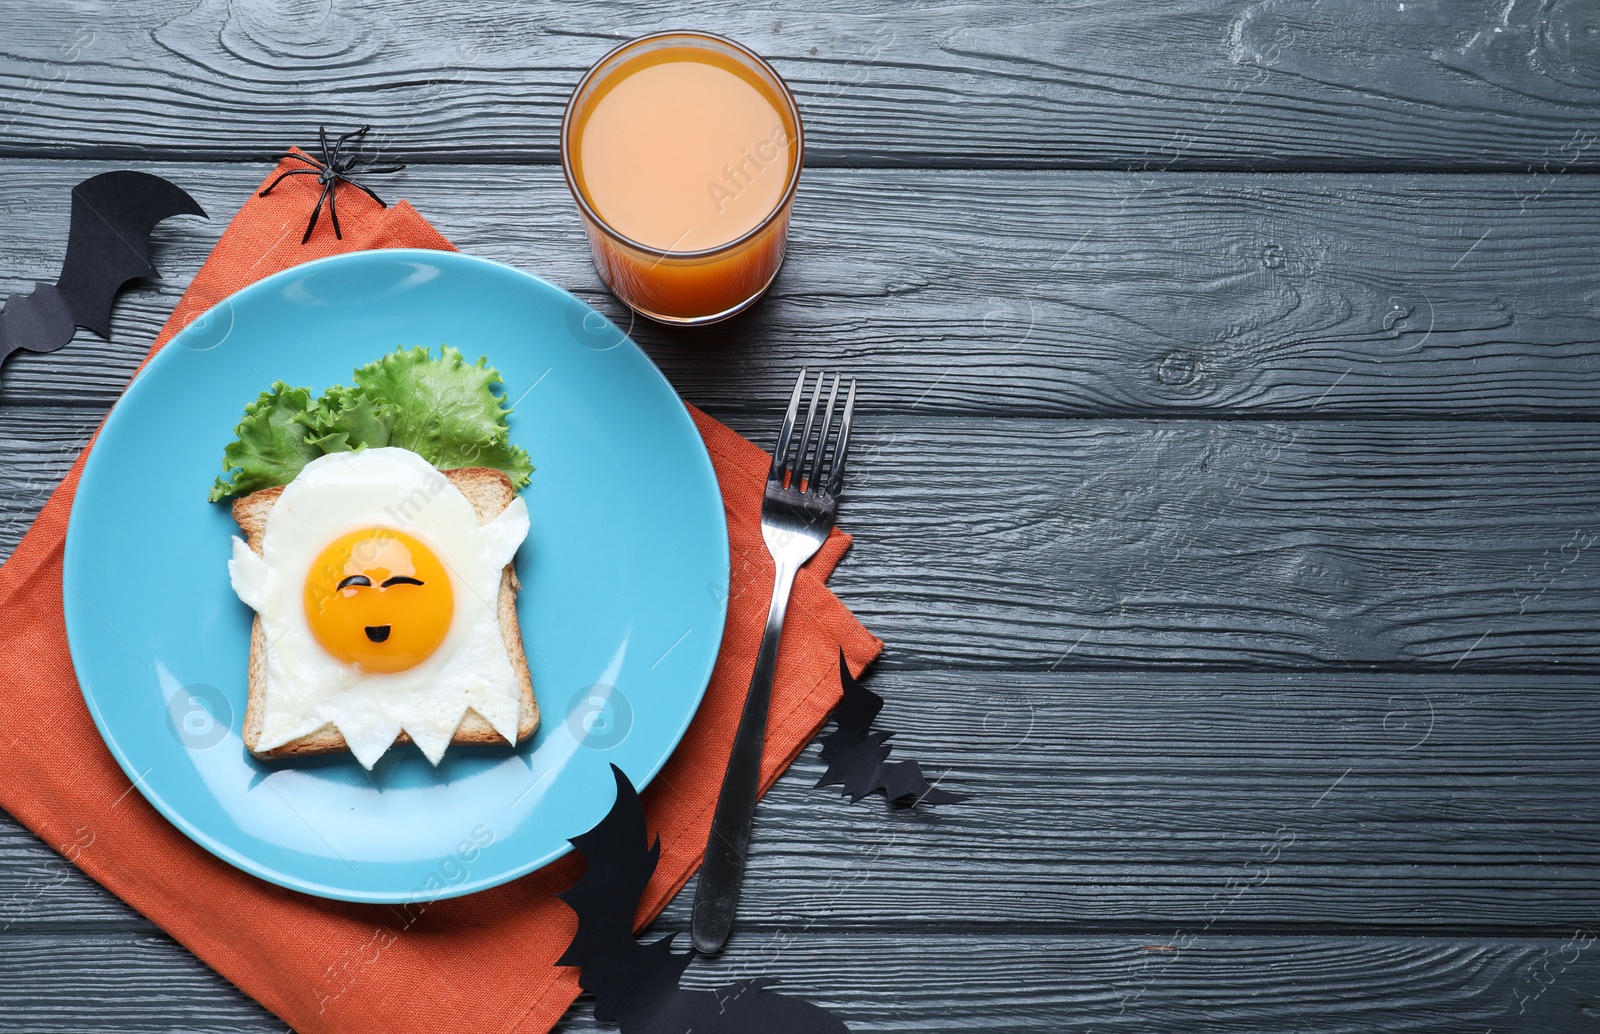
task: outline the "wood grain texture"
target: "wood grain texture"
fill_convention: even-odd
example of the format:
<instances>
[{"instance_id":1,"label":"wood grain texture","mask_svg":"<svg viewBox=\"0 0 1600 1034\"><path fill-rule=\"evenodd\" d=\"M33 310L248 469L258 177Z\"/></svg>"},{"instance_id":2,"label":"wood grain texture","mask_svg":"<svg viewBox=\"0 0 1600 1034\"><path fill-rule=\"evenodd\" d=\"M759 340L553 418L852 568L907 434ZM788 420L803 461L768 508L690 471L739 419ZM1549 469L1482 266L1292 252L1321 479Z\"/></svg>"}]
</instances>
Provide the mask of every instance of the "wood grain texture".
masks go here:
<instances>
[{"instance_id":1,"label":"wood grain texture","mask_svg":"<svg viewBox=\"0 0 1600 1034\"><path fill-rule=\"evenodd\" d=\"M1323 934L1561 936L1580 925L1600 931L1600 807L1591 791L1600 773L1592 745L1600 739L1600 679L1590 676L1264 674L884 672L868 684L888 701L881 723L895 732L896 757L917 759L948 788L973 795L968 803L918 812L888 810L877 799L854 805L815 784L823 770L813 745L762 802L738 928L745 933L789 931L965 935L1127 933L1158 937L1180 929L1210 934L1293 933L1312 920ZM148 927L49 848L13 826L0 836L0 930L17 935L109 932ZM679 895L661 921L665 929L686 929L690 895ZM732 958L748 957L736 934Z\"/></svg>"},{"instance_id":2,"label":"wood grain texture","mask_svg":"<svg viewBox=\"0 0 1600 1034\"><path fill-rule=\"evenodd\" d=\"M1112 667L1565 670L1600 672L1600 467L1590 423L1092 421L874 418L864 414L857 425L842 521L857 537L857 547L830 585L889 646L886 668L1073 669ZM13 475L0 488L0 555L7 555L100 418L92 409L0 408L0 464ZM732 413L730 424L760 442L773 435L768 418ZM766 566L765 556L735 556L732 564Z\"/></svg>"},{"instance_id":3,"label":"wood grain texture","mask_svg":"<svg viewBox=\"0 0 1600 1034\"><path fill-rule=\"evenodd\" d=\"M577 292L635 335L689 400L720 410L780 408L798 365L842 367L865 378L867 412L1082 416L1595 418L1600 404L1600 178L1527 176L1145 176L1079 173L943 173L818 171L808 176L798 204L790 259L768 299L747 316L708 330L674 331L632 318L603 289L593 269L570 196L554 169L424 167L403 172L390 196L407 196L464 250L527 268ZM155 259L166 279L125 292L115 311L110 343L83 331L59 354L13 356L0 376L0 406L34 401L109 407L239 203L267 171L265 166L150 166L192 190L213 219L174 219L157 231ZM0 161L0 215L8 225L3 292L21 291L59 271L72 184L104 167L101 163Z\"/></svg>"},{"instance_id":4,"label":"wood grain texture","mask_svg":"<svg viewBox=\"0 0 1600 1034\"><path fill-rule=\"evenodd\" d=\"M1591 424L1127 422L1123 421L866 421L853 446L846 524L858 538L859 554L837 572L831 586L890 643L889 665L1071 669L1098 666L1281 667L1380 666L1470 670L1595 670L1600 643L1593 609L1600 595L1600 471ZM771 434L740 418L732 423L749 434Z\"/></svg>"},{"instance_id":5,"label":"wood grain texture","mask_svg":"<svg viewBox=\"0 0 1600 1034\"><path fill-rule=\"evenodd\" d=\"M798 93L808 129L808 158L816 165L1017 166L1201 169L1593 168L1594 106L1600 99L1600 57L1593 0L1553 2L1329 0L1312 6L1271 0L1153 0L1133 6L1098 0L1059 5L1040 0L920 7L854 0L739 7L702 0L664 9L641 1L568 3L491 0L464 8L439 0L413 4L166 0L142 4L58 0L19 8L9 19L0 80L0 154L40 156L259 158L292 139L311 140L318 124L379 126L384 151L408 161L555 162L560 112L583 70L617 42L645 32L688 26L712 27L768 55Z\"/></svg>"},{"instance_id":6,"label":"wood grain texture","mask_svg":"<svg viewBox=\"0 0 1600 1034\"><path fill-rule=\"evenodd\" d=\"M689 971L688 981L706 987L723 980L766 974L780 978L782 990L830 1008L856 1031L970 1031L1021 1032L1173 1030L1273 1034L1286 1030L1360 1034L1379 1029L1417 1034L1457 1034L1464 1030L1537 1030L1545 1034L1588 1034L1600 1010L1594 988L1600 972L1594 945L1582 952L1571 939L1481 941L1318 937L1156 939L1127 936L943 936L914 939L879 935L828 937L794 933L762 938L745 961L701 959ZM144 1030L238 1034L283 1031L282 1024L246 1000L178 946L160 936L105 935L74 938L0 937L0 1032L66 1028L87 1034ZM581 999L556 1031L616 1030L595 1023L588 999Z\"/></svg>"}]
</instances>

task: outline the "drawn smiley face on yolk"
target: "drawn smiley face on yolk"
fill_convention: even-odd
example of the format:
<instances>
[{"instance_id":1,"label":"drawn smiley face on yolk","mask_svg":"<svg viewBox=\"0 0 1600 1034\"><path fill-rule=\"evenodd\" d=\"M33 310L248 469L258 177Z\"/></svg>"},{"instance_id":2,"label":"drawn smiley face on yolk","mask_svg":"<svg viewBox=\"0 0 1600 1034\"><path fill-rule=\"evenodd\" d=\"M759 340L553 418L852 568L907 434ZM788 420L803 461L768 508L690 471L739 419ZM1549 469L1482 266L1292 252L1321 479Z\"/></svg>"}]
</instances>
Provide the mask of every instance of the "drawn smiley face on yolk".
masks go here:
<instances>
[{"instance_id":1,"label":"drawn smiley face on yolk","mask_svg":"<svg viewBox=\"0 0 1600 1034\"><path fill-rule=\"evenodd\" d=\"M337 659L368 672L385 673L407 670L431 656L447 636L453 617L453 591L445 567L430 548L404 532L386 528L369 528L346 534L327 546L316 558L306 579L304 599L306 618L317 642Z\"/></svg>"}]
</instances>

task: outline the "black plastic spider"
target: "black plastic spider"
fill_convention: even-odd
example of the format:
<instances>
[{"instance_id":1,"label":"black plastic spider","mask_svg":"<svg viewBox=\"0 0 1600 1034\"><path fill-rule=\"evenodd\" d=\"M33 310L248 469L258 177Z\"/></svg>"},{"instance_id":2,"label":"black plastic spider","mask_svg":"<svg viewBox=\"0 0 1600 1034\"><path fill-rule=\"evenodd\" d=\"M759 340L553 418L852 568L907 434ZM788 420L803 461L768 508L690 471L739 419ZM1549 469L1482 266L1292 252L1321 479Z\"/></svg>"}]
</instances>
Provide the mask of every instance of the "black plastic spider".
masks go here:
<instances>
[{"instance_id":1,"label":"black plastic spider","mask_svg":"<svg viewBox=\"0 0 1600 1034\"><path fill-rule=\"evenodd\" d=\"M321 162L291 151L282 156L303 162L311 167L291 169L281 174L257 195L265 198L284 178L297 175L314 175L324 187L310 216L302 244L308 242L317 224L322 206L326 202L337 240L343 240L336 208L336 189L341 182L357 187L386 209L387 204L373 191L350 177L353 172L368 174L390 174L401 170L406 166L399 164L363 168L365 162L357 153L341 154L347 141L353 141L353 150L372 127L368 125L337 137L330 148L326 127L319 127L322 157Z\"/></svg>"}]
</instances>

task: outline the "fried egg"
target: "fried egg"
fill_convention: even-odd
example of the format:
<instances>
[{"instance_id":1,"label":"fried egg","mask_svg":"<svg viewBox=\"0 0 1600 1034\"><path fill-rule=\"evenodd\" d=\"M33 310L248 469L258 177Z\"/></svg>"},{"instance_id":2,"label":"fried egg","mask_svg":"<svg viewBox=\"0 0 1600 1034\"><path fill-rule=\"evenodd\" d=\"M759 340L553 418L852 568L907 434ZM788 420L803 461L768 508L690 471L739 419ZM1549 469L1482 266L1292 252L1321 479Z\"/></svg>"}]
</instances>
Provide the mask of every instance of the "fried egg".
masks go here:
<instances>
[{"instance_id":1,"label":"fried egg","mask_svg":"<svg viewBox=\"0 0 1600 1034\"><path fill-rule=\"evenodd\" d=\"M256 750L270 751L332 723L362 765L370 769L404 730L434 765L441 759L468 707L474 710L511 744L517 741L520 688L497 617L502 572L530 530L527 506L519 496L489 524L480 524L472 504L453 483L417 453L395 447L325 455L309 462L283 491L267 517L259 555L235 535L229 570L234 592L260 616L266 647L263 720Z\"/></svg>"}]
</instances>

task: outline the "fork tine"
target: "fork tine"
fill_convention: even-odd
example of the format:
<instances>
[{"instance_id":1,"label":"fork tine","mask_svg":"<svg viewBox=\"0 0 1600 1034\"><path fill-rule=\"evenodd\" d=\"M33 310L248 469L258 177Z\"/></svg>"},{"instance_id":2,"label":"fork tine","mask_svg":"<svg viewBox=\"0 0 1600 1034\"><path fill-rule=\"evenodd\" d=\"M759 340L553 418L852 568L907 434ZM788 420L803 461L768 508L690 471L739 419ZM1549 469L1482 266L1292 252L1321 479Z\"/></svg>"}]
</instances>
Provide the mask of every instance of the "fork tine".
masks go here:
<instances>
[{"instance_id":1,"label":"fork tine","mask_svg":"<svg viewBox=\"0 0 1600 1034\"><path fill-rule=\"evenodd\" d=\"M812 443L812 431L824 376L823 372L819 371L814 389L808 407L804 430L799 440L797 454L789 465L790 487L799 491L808 453Z\"/></svg>"},{"instance_id":2,"label":"fork tine","mask_svg":"<svg viewBox=\"0 0 1600 1034\"><path fill-rule=\"evenodd\" d=\"M841 377L837 372L831 385L824 416L817 440L816 452L806 479L809 491L820 492L822 483L820 479L834 413L837 393ZM819 393L821 375L819 374Z\"/></svg>"},{"instance_id":3,"label":"fork tine","mask_svg":"<svg viewBox=\"0 0 1600 1034\"><path fill-rule=\"evenodd\" d=\"M782 481L786 461L790 446L799 405L807 373L803 367L794 388L781 428L779 437L773 453L773 461L768 480Z\"/></svg>"},{"instance_id":4,"label":"fork tine","mask_svg":"<svg viewBox=\"0 0 1600 1034\"><path fill-rule=\"evenodd\" d=\"M852 378L842 414L838 441L835 447L833 459L830 469L827 491L829 495L837 496L842 489L846 457L849 443L853 411L856 395L856 382Z\"/></svg>"}]
</instances>

